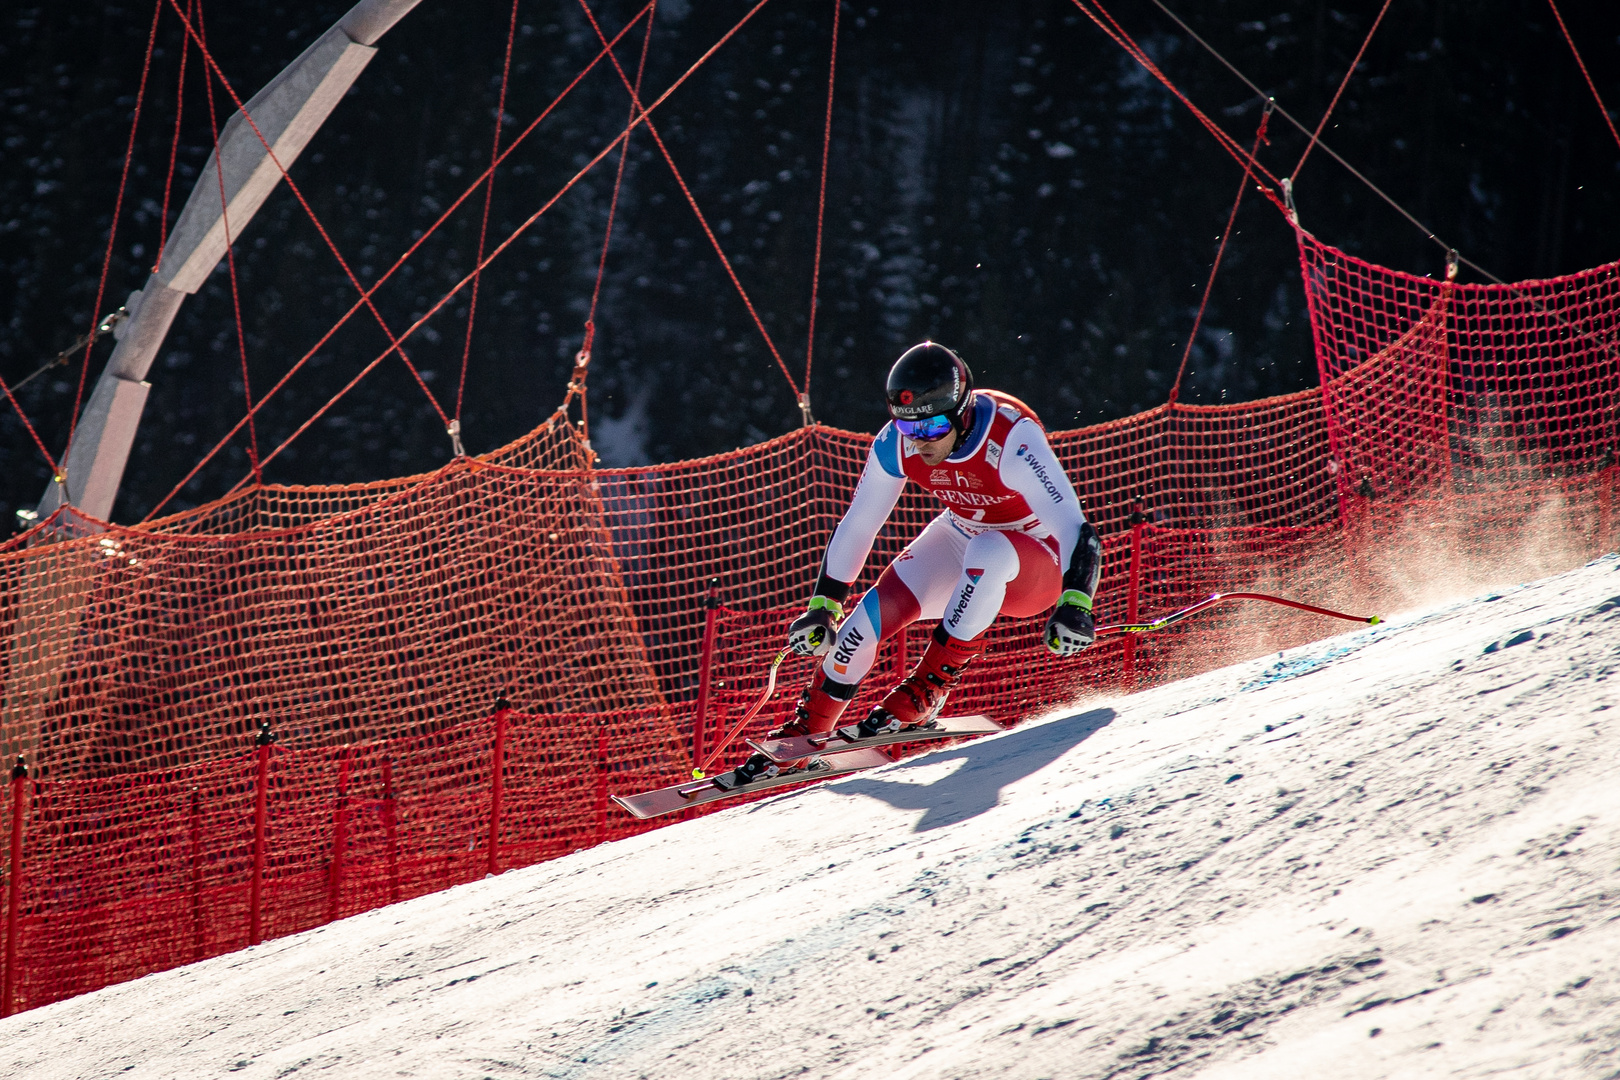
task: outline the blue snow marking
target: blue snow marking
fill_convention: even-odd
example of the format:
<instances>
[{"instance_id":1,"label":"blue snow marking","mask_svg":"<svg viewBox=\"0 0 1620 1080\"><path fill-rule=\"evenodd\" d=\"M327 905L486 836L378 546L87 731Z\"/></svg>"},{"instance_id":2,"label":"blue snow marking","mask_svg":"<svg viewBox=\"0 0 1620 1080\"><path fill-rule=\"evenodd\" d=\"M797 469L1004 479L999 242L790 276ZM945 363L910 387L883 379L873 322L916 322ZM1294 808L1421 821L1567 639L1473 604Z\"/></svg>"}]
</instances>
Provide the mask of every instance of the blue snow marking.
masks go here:
<instances>
[{"instance_id":1,"label":"blue snow marking","mask_svg":"<svg viewBox=\"0 0 1620 1080\"><path fill-rule=\"evenodd\" d=\"M1243 692L1260 689L1275 683L1307 674L1355 650L1351 645L1334 647L1315 656L1304 656L1278 662L1253 681L1239 688Z\"/></svg>"},{"instance_id":2,"label":"blue snow marking","mask_svg":"<svg viewBox=\"0 0 1620 1080\"><path fill-rule=\"evenodd\" d=\"M875 439L871 451L872 456L877 460L881 468L892 477L902 478L904 474L900 461L900 441L892 421L884 426Z\"/></svg>"}]
</instances>

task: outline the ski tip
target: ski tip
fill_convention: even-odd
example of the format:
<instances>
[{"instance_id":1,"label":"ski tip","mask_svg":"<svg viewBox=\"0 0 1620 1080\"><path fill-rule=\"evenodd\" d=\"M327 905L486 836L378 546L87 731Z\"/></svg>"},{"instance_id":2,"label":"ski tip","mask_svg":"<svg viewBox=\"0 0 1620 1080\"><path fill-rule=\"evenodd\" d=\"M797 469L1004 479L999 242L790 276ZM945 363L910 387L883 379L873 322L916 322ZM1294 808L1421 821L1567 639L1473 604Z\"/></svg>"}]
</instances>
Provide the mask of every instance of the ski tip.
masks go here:
<instances>
[{"instance_id":1,"label":"ski tip","mask_svg":"<svg viewBox=\"0 0 1620 1080\"><path fill-rule=\"evenodd\" d=\"M633 817L640 819L645 819L648 815L642 812L635 806L616 795L611 795L610 800Z\"/></svg>"},{"instance_id":2,"label":"ski tip","mask_svg":"<svg viewBox=\"0 0 1620 1080\"><path fill-rule=\"evenodd\" d=\"M1374 615L1367 620L1369 625L1378 625L1382 623L1382 618L1378 615Z\"/></svg>"}]
</instances>

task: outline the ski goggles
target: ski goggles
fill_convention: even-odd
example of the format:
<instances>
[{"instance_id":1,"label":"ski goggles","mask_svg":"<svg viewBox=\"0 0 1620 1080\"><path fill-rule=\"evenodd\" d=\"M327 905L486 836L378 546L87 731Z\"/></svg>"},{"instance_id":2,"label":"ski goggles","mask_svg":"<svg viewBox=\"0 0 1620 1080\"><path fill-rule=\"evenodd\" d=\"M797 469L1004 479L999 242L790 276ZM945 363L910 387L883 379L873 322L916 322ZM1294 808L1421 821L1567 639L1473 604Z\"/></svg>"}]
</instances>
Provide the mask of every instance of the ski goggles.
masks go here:
<instances>
[{"instance_id":1,"label":"ski goggles","mask_svg":"<svg viewBox=\"0 0 1620 1080\"><path fill-rule=\"evenodd\" d=\"M952 430L952 423L948 415L937 415L917 420L895 419L894 423L900 434L915 441L934 441L942 438Z\"/></svg>"}]
</instances>

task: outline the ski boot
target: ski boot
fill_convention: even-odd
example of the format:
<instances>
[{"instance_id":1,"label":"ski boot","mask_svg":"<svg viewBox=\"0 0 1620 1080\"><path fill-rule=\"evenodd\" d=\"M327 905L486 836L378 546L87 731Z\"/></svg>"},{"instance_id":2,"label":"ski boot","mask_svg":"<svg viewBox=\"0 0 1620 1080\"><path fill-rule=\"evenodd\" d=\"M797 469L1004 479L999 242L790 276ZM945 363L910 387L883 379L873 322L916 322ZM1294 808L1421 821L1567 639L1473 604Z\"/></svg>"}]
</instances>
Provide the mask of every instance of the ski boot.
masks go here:
<instances>
[{"instance_id":1,"label":"ski boot","mask_svg":"<svg viewBox=\"0 0 1620 1080\"><path fill-rule=\"evenodd\" d=\"M941 713L949 693L959 682L966 667L979 654L980 637L964 642L951 637L940 627L935 630L929 645L913 670L897 687L889 692L860 724L840 728L839 734L846 739L853 740L928 726Z\"/></svg>"},{"instance_id":2,"label":"ski boot","mask_svg":"<svg viewBox=\"0 0 1620 1080\"><path fill-rule=\"evenodd\" d=\"M787 738L822 733L832 729L854 695L856 686L848 686L826 679L819 688L813 685L805 687L790 719L768 734L770 738ZM767 755L755 753L734 770L738 784L746 784L756 779L773 777L782 772L810 767L816 759L806 758L787 764L774 763Z\"/></svg>"}]
</instances>

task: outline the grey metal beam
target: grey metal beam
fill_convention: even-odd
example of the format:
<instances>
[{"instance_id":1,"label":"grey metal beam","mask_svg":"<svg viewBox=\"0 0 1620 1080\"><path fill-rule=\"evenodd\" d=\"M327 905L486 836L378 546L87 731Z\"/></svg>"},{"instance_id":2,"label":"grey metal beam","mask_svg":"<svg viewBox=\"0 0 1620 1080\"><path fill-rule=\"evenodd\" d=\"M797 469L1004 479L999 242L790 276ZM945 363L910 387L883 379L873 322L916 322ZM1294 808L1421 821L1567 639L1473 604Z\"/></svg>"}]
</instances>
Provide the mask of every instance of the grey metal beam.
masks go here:
<instances>
[{"instance_id":1,"label":"grey metal beam","mask_svg":"<svg viewBox=\"0 0 1620 1080\"><path fill-rule=\"evenodd\" d=\"M232 240L239 236L372 58L376 41L421 0L362 0L244 106L253 124L238 110L224 126L217 149L203 169L164 248L157 272L124 304L130 315L114 330L117 344L80 417L64 461L65 485L50 483L38 509L42 519L66 502L92 519L109 520L150 387L145 379L184 297L197 291L225 255L227 229Z\"/></svg>"}]
</instances>

